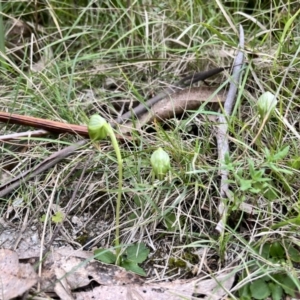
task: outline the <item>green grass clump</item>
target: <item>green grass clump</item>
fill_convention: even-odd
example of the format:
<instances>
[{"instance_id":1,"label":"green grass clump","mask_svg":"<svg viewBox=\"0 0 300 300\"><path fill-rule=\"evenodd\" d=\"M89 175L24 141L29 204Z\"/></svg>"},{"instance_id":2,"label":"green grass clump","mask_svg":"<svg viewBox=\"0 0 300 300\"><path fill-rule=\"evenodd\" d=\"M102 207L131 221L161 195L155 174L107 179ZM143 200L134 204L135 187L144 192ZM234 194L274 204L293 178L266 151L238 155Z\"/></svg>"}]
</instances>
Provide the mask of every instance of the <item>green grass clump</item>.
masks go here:
<instances>
[{"instance_id":1,"label":"green grass clump","mask_svg":"<svg viewBox=\"0 0 300 300\"><path fill-rule=\"evenodd\" d=\"M230 152L222 165L229 173L230 196L224 202L229 210L224 234L221 238L214 230L219 220L218 206L220 199L220 165L215 134L216 116L223 111L217 112L210 104L163 122L156 121L128 134L122 134L121 127L116 128L123 165L123 182L120 190L119 167L113 146L106 141L102 142L97 151L91 146L80 149L48 171L24 184L2 200L0 210L5 217L15 198L21 199L24 206L17 206L16 212L22 220L25 211L37 220L47 212L49 195L55 195L58 212L63 212L88 156L91 160L78 191L78 196L66 219L72 220L76 217L80 222L63 225L75 235L68 241L75 247L82 247L76 240L84 231L91 235L86 245L101 250L110 263L115 263L117 259L112 257L117 249L115 244L117 227L122 250L120 264L143 275L155 276L151 280L183 279L204 274L216 274L219 269L230 272L239 280L229 291L231 299L278 299L287 295L296 296L299 291L299 256L300 244L298 234L300 207L299 201L300 147L299 120L299 6L296 1L182 1L166 0L162 2L109 0L103 1L12 1L2 2L0 23L4 22L5 33L0 33L1 67L0 110L69 123L86 125L90 115L99 114L109 123L120 114L143 102L186 75L216 67L231 65L238 46L238 26L242 25L245 32L245 64L232 117L228 117ZM77 136L63 134L37 138L24 139L15 143L1 144L0 175L1 183L38 163L56 151L82 138ZM159 146L167 152L172 166L161 181L152 179L150 156ZM231 73L225 73L207 81L212 87L227 86ZM28 128L3 123L0 127L1 135L22 131ZM272 94L277 102L267 104L264 117L258 99ZM122 195L120 206L116 208L116 195L119 191ZM190 261L186 257L187 252L200 258ZM118 225L116 221L116 209L120 212ZM56 226L52 220L47 226Z\"/></svg>"}]
</instances>

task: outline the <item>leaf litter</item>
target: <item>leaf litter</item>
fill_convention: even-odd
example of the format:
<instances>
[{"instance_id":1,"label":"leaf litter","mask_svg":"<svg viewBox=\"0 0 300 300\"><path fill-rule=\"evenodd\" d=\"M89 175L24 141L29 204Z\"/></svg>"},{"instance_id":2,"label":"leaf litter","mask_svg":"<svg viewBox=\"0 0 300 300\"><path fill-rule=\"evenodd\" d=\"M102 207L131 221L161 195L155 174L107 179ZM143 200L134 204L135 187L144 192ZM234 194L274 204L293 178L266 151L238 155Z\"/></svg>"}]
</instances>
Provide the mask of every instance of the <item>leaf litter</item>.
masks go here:
<instances>
[{"instance_id":1,"label":"leaf litter","mask_svg":"<svg viewBox=\"0 0 300 300\"><path fill-rule=\"evenodd\" d=\"M94 260L92 252L74 250L70 247L65 247L60 249L54 250L49 254L43 263L43 268L42 275L39 282L41 291L48 293L54 293L62 299L142 299L182 299L183 296L193 300L193 295L199 294L204 295L203 299L218 299L224 296L227 290L232 286L235 277L223 271L214 278L197 278L190 280L177 280L173 282L153 283L145 283L145 279L137 275L127 271L117 266L104 264ZM27 261L32 263L20 263L19 261L22 257L22 253L19 255L14 251L6 249L0 249L0 277L2 284L2 292L0 299L7 300L21 295L38 283L38 277L34 269L36 262L37 256L33 256L29 259L27 254L25 255ZM93 281L100 285L90 290L76 292L80 288L86 287Z\"/></svg>"}]
</instances>

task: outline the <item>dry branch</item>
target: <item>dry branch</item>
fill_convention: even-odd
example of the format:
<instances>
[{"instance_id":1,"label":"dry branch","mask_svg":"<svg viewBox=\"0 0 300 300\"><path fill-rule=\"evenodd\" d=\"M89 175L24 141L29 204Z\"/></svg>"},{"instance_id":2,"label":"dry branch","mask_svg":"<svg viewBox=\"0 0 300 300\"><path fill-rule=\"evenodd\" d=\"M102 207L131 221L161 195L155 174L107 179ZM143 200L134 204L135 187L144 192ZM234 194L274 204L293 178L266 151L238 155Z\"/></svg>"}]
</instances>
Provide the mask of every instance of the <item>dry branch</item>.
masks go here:
<instances>
[{"instance_id":1,"label":"dry branch","mask_svg":"<svg viewBox=\"0 0 300 300\"><path fill-rule=\"evenodd\" d=\"M40 129L42 130L29 131L25 132L21 132L10 134L0 136L0 141L6 141L15 140L27 137L27 138L34 137L38 137L46 135L50 134L48 133L50 132Z\"/></svg>"},{"instance_id":2,"label":"dry branch","mask_svg":"<svg viewBox=\"0 0 300 300\"><path fill-rule=\"evenodd\" d=\"M238 88L240 80L240 75L244 57L243 53L244 45L244 33L243 28L244 27L240 26L239 46L241 50L239 50L235 60L231 81L229 89L224 106L224 114L219 116L219 124L217 128L217 135L216 133L218 148L218 158L220 166L221 181L220 184L220 201L218 209L221 218L216 227L216 230L223 234L226 222L227 214L227 208L224 202L225 199L231 198L231 193L229 189L228 180L228 171L224 165L225 157L226 153L229 153L229 144L227 134L228 130L228 126L227 121L231 113L236 95Z\"/></svg>"},{"instance_id":3,"label":"dry branch","mask_svg":"<svg viewBox=\"0 0 300 300\"><path fill-rule=\"evenodd\" d=\"M44 129L50 132L63 133L71 133L80 135L84 137L88 137L87 126L71 124L64 123L45 119L26 116L10 113L4 112L0 112L0 122L6 122L12 124L16 124L35 127L36 128Z\"/></svg>"}]
</instances>

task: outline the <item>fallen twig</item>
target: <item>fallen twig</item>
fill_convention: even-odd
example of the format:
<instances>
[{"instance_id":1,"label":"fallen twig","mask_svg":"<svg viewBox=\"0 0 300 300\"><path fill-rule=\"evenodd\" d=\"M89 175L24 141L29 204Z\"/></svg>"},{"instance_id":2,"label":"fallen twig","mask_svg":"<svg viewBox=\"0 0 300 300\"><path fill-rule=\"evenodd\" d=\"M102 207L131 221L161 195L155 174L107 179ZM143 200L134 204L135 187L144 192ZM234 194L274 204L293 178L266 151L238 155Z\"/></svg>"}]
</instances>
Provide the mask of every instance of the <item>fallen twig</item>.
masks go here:
<instances>
[{"instance_id":1,"label":"fallen twig","mask_svg":"<svg viewBox=\"0 0 300 300\"><path fill-rule=\"evenodd\" d=\"M88 137L87 126L71 124L54 121L45 119L26 116L10 113L4 112L0 112L0 122L6 122L12 124L18 124L28 126L32 126L32 127L44 129L50 132L63 133L71 133L80 135L84 137Z\"/></svg>"},{"instance_id":2,"label":"fallen twig","mask_svg":"<svg viewBox=\"0 0 300 300\"><path fill-rule=\"evenodd\" d=\"M37 130L33 131L22 132L10 134L0 136L0 141L5 141L21 139L26 137L30 138L31 137L36 137L43 136L49 134L49 132L44 130Z\"/></svg>"},{"instance_id":3,"label":"fallen twig","mask_svg":"<svg viewBox=\"0 0 300 300\"><path fill-rule=\"evenodd\" d=\"M220 166L221 181L220 184L220 202L218 207L218 211L221 218L216 227L216 230L223 234L225 227L227 215L227 208L224 200L227 198L231 199L231 193L229 189L228 180L228 171L224 163L226 153L229 153L229 146L227 134L228 128L227 120L228 120L231 113L236 95L238 89L240 78L240 73L242 66L244 57L243 53L244 45L244 33L243 28L240 24L239 50L236 57L233 70L232 77L229 89L224 106L224 114L219 115L219 124L217 127L217 133L216 133L218 149L218 158Z\"/></svg>"},{"instance_id":4,"label":"fallen twig","mask_svg":"<svg viewBox=\"0 0 300 300\"><path fill-rule=\"evenodd\" d=\"M23 136L39 136L51 133L51 132L56 133L64 133L77 134L83 137L89 137L87 126L83 125L79 125L66 123L39 118L4 112L0 112L0 122L5 122L11 124L16 124L34 127L37 128L43 128L43 130L32 131L32 134L28 133L4 135L0 136L0 141L6 141L22 137ZM116 139L124 140L124 136L116 135ZM126 137L126 139L130 139L130 137Z\"/></svg>"}]
</instances>

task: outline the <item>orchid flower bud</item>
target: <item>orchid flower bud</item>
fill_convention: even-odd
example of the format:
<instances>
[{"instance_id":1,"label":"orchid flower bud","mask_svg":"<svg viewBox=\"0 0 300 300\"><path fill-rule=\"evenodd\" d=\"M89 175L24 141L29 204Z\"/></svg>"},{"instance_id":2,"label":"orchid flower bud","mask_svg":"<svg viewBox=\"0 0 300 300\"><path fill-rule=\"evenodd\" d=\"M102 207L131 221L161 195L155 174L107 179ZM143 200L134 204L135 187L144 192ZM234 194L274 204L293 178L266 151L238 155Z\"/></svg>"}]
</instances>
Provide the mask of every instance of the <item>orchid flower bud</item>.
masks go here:
<instances>
[{"instance_id":1,"label":"orchid flower bud","mask_svg":"<svg viewBox=\"0 0 300 300\"><path fill-rule=\"evenodd\" d=\"M273 112L278 102L275 96L271 93L267 91L268 92L263 93L258 99L257 104L258 111L261 117L264 118L266 117L269 118Z\"/></svg>"},{"instance_id":2,"label":"orchid flower bud","mask_svg":"<svg viewBox=\"0 0 300 300\"><path fill-rule=\"evenodd\" d=\"M170 168L170 159L168 154L160 147L156 150L155 150L151 156L150 162L151 160L152 169L156 177L160 180L162 180Z\"/></svg>"},{"instance_id":3,"label":"orchid flower bud","mask_svg":"<svg viewBox=\"0 0 300 300\"><path fill-rule=\"evenodd\" d=\"M100 116L95 114L96 115L92 115L89 121L88 126L88 131L90 139L94 141L97 140L101 140L107 137L108 131L107 133L108 124L104 118Z\"/></svg>"}]
</instances>

